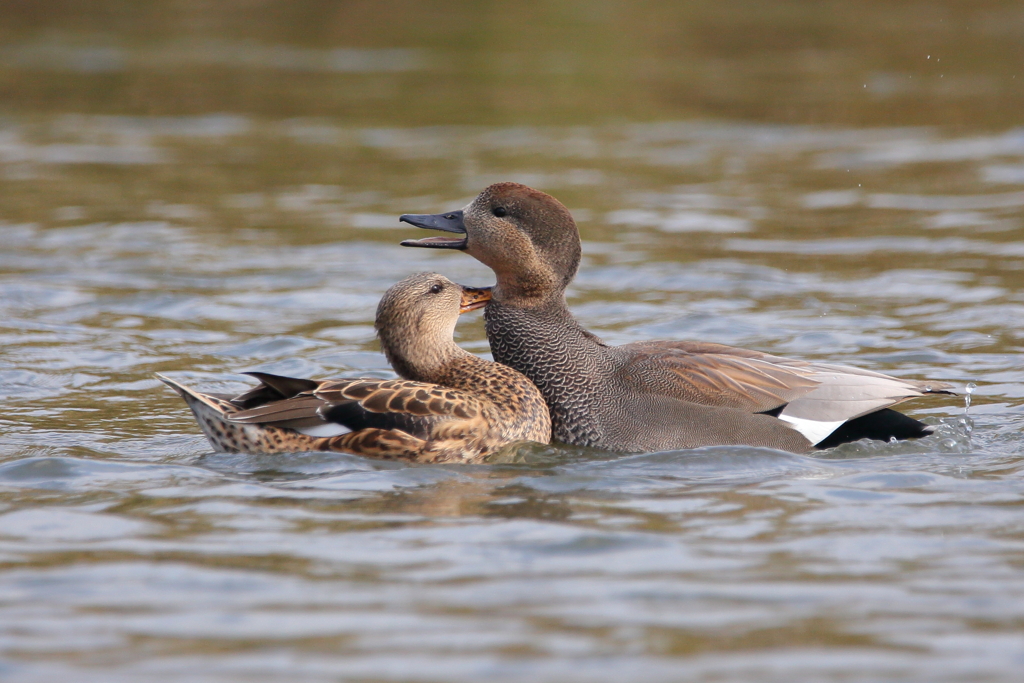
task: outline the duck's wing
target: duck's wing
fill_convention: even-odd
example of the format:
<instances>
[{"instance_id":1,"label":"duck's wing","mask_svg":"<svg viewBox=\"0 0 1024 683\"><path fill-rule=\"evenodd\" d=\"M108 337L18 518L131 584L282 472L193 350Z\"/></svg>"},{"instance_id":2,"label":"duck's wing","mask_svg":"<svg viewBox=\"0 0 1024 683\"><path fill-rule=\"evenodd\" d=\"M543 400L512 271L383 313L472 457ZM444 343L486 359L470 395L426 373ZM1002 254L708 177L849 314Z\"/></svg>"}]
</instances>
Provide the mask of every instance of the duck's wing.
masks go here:
<instances>
[{"instance_id":1,"label":"duck's wing","mask_svg":"<svg viewBox=\"0 0 1024 683\"><path fill-rule=\"evenodd\" d=\"M627 369L649 389L704 405L737 408L751 412L768 413L788 422L815 444L820 443L844 423L925 394L956 394L950 384L901 379L875 372L842 365L801 361L720 345L695 342L660 341L626 345L633 358ZM664 390L660 392L654 385L663 382Z\"/></svg>"},{"instance_id":2,"label":"duck's wing","mask_svg":"<svg viewBox=\"0 0 1024 683\"><path fill-rule=\"evenodd\" d=\"M784 409L783 414L794 418L824 421L850 420L883 408L889 407L910 399L928 394L957 395L954 386L944 382L901 379L880 373L843 365L809 362L803 366L819 384L814 389L790 401Z\"/></svg>"},{"instance_id":3,"label":"duck's wing","mask_svg":"<svg viewBox=\"0 0 1024 683\"><path fill-rule=\"evenodd\" d=\"M629 359L623 370L623 375L644 390L662 393L690 402L716 407L730 407L754 413L773 411L816 388L821 382L814 377L815 372L802 363L743 349L708 343L677 341L648 341L619 346Z\"/></svg>"},{"instance_id":4,"label":"duck's wing","mask_svg":"<svg viewBox=\"0 0 1024 683\"><path fill-rule=\"evenodd\" d=\"M349 432L350 428L340 424L332 424L317 413L324 403L312 393L322 382L256 372L243 373L260 380L260 384L230 399L233 409L225 417L230 423L260 425L294 430L311 437L322 437L335 436Z\"/></svg>"},{"instance_id":5,"label":"duck's wing","mask_svg":"<svg viewBox=\"0 0 1024 683\"><path fill-rule=\"evenodd\" d=\"M291 385L295 390L290 397L271 401L231 414L230 421L253 424L273 424L279 427L289 427L314 436L335 436L350 431L354 432L365 429L384 430L397 430L421 439L430 438L440 423L452 421L467 421L479 418L481 409L479 400L465 392L432 384L403 380L386 380L367 378L318 381L302 380L311 384L305 386ZM262 375L258 378L269 386L280 385L279 377Z\"/></svg>"},{"instance_id":6,"label":"duck's wing","mask_svg":"<svg viewBox=\"0 0 1024 683\"><path fill-rule=\"evenodd\" d=\"M313 391L320 385L320 381L295 378L259 372L247 372L243 373L260 381L259 385L230 399L233 404L241 409L247 409L259 406L274 401L291 398L301 393Z\"/></svg>"},{"instance_id":7,"label":"duck's wing","mask_svg":"<svg viewBox=\"0 0 1024 683\"><path fill-rule=\"evenodd\" d=\"M363 428L398 429L421 437L437 436L437 426L447 422L474 423L482 419L482 406L480 400L467 392L434 384L405 380L362 380L334 380L325 382L313 393L316 397L326 402L328 406L320 410L322 417L346 424L354 430Z\"/></svg>"}]
</instances>

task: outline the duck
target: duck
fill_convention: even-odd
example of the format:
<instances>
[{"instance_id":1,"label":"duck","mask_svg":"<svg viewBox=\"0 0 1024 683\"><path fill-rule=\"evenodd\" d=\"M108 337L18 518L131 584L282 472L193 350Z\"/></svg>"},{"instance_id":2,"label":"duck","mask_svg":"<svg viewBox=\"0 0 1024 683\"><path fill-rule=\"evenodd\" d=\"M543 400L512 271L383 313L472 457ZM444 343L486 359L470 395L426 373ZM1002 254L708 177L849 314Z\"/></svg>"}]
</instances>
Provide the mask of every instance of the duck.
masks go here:
<instances>
[{"instance_id":1,"label":"duck","mask_svg":"<svg viewBox=\"0 0 1024 683\"><path fill-rule=\"evenodd\" d=\"M164 375L156 375L184 399L213 447L221 452L263 454L314 451L333 451L380 459L427 463L479 463L508 444L528 441L550 443L551 425L546 404L538 389L524 376L510 367L479 358L458 346L452 337L460 314L486 306L491 289L464 287L437 273L422 273L407 278L388 289L377 307L375 326L384 354L401 379L359 378L312 380L255 372L245 372L260 384L236 396L200 392Z\"/></svg>"},{"instance_id":2,"label":"duck","mask_svg":"<svg viewBox=\"0 0 1024 683\"><path fill-rule=\"evenodd\" d=\"M462 250L493 270L497 280L484 313L488 339L494 360L515 369L533 381L548 402L554 441L627 453L742 445L805 453L867 438L886 441L925 437L934 428L895 410L891 406L928 394L955 394L948 383L902 379L845 365L797 360L711 342L656 340L611 346L576 322L567 305L564 292L578 271L581 255L580 233L569 211L555 197L521 184L506 182L490 185L463 209L439 214L404 214L399 221L448 234L402 241L402 246Z\"/></svg>"}]
</instances>

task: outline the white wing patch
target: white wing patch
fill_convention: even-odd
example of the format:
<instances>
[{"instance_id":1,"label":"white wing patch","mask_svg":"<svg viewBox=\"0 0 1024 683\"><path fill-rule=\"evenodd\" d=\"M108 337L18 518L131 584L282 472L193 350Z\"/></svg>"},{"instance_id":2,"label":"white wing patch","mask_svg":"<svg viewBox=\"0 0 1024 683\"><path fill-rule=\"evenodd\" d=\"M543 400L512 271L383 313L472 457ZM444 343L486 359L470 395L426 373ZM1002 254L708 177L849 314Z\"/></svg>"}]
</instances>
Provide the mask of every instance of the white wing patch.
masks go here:
<instances>
[{"instance_id":1,"label":"white wing patch","mask_svg":"<svg viewBox=\"0 0 1024 683\"><path fill-rule=\"evenodd\" d=\"M337 436L351 432L352 430L340 424L334 423L324 423L324 424L308 427L296 428L297 432L316 438Z\"/></svg>"},{"instance_id":2,"label":"white wing patch","mask_svg":"<svg viewBox=\"0 0 1024 683\"><path fill-rule=\"evenodd\" d=\"M785 414L781 414L778 419L788 422L814 445L816 445L827 438L830 435L840 426L846 422L846 420L832 421L819 421L793 417Z\"/></svg>"}]
</instances>

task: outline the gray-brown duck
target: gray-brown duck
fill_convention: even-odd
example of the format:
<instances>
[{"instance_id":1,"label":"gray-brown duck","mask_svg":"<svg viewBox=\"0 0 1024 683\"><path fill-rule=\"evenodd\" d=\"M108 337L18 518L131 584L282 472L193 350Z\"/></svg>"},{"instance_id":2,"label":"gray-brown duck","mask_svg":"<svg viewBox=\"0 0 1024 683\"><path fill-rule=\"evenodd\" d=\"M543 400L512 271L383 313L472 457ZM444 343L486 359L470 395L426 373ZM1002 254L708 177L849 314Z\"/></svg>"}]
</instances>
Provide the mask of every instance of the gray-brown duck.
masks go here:
<instances>
[{"instance_id":1,"label":"gray-brown duck","mask_svg":"<svg viewBox=\"0 0 1024 683\"><path fill-rule=\"evenodd\" d=\"M554 440L622 452L638 452L717 445L752 445L802 452L864 438L884 440L922 437L933 429L889 407L924 394L951 393L949 384L900 379L847 366L801 361L712 343L681 341L649 341L610 347L578 324L567 308L564 291L577 272L582 250L578 230L568 210L552 196L516 183L498 183L487 188L463 210L431 215L404 215L399 219L415 226L457 234L404 241L402 245L463 250L495 271L497 283L485 312L487 333L494 359L520 371L537 385L550 407Z\"/></svg>"},{"instance_id":2,"label":"gray-brown duck","mask_svg":"<svg viewBox=\"0 0 1024 683\"><path fill-rule=\"evenodd\" d=\"M238 396L201 393L163 376L158 376L185 399L204 432L216 449L227 452L272 453L311 451L336 451L378 458L428 462L476 462L507 444L520 441L550 442L550 418L542 396L530 380L511 368L479 358L455 345L453 334L459 314L485 306L491 290L464 287L432 272L412 276L389 288L378 306L375 325L384 353L402 380L370 378L308 380L251 372L262 384Z\"/></svg>"}]
</instances>

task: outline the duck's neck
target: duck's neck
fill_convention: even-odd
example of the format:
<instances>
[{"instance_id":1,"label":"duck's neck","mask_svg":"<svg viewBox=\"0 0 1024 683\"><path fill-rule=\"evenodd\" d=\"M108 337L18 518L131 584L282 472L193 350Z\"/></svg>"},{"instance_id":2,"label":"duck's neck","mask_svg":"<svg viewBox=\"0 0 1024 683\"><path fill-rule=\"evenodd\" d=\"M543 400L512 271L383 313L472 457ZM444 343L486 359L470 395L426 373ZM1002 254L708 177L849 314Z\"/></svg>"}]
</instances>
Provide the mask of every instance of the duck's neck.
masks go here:
<instances>
[{"instance_id":1,"label":"duck's neck","mask_svg":"<svg viewBox=\"0 0 1024 683\"><path fill-rule=\"evenodd\" d=\"M501 296L500 289L485 310L486 329L494 359L523 373L538 387L551 410L554 439L576 443L599 443L603 433L591 410L599 397L590 396L591 387L580 378L611 372L613 360L609 357L607 348L597 337L583 329L571 315L561 292L526 305L516 299L509 300Z\"/></svg>"},{"instance_id":2,"label":"duck's neck","mask_svg":"<svg viewBox=\"0 0 1024 683\"><path fill-rule=\"evenodd\" d=\"M393 344L382 343L385 354L396 373L404 379L428 383L447 384L446 380L452 375L452 369L480 359L466 351L450 340L429 344L417 344L415 348L405 348L401 343Z\"/></svg>"}]
</instances>

